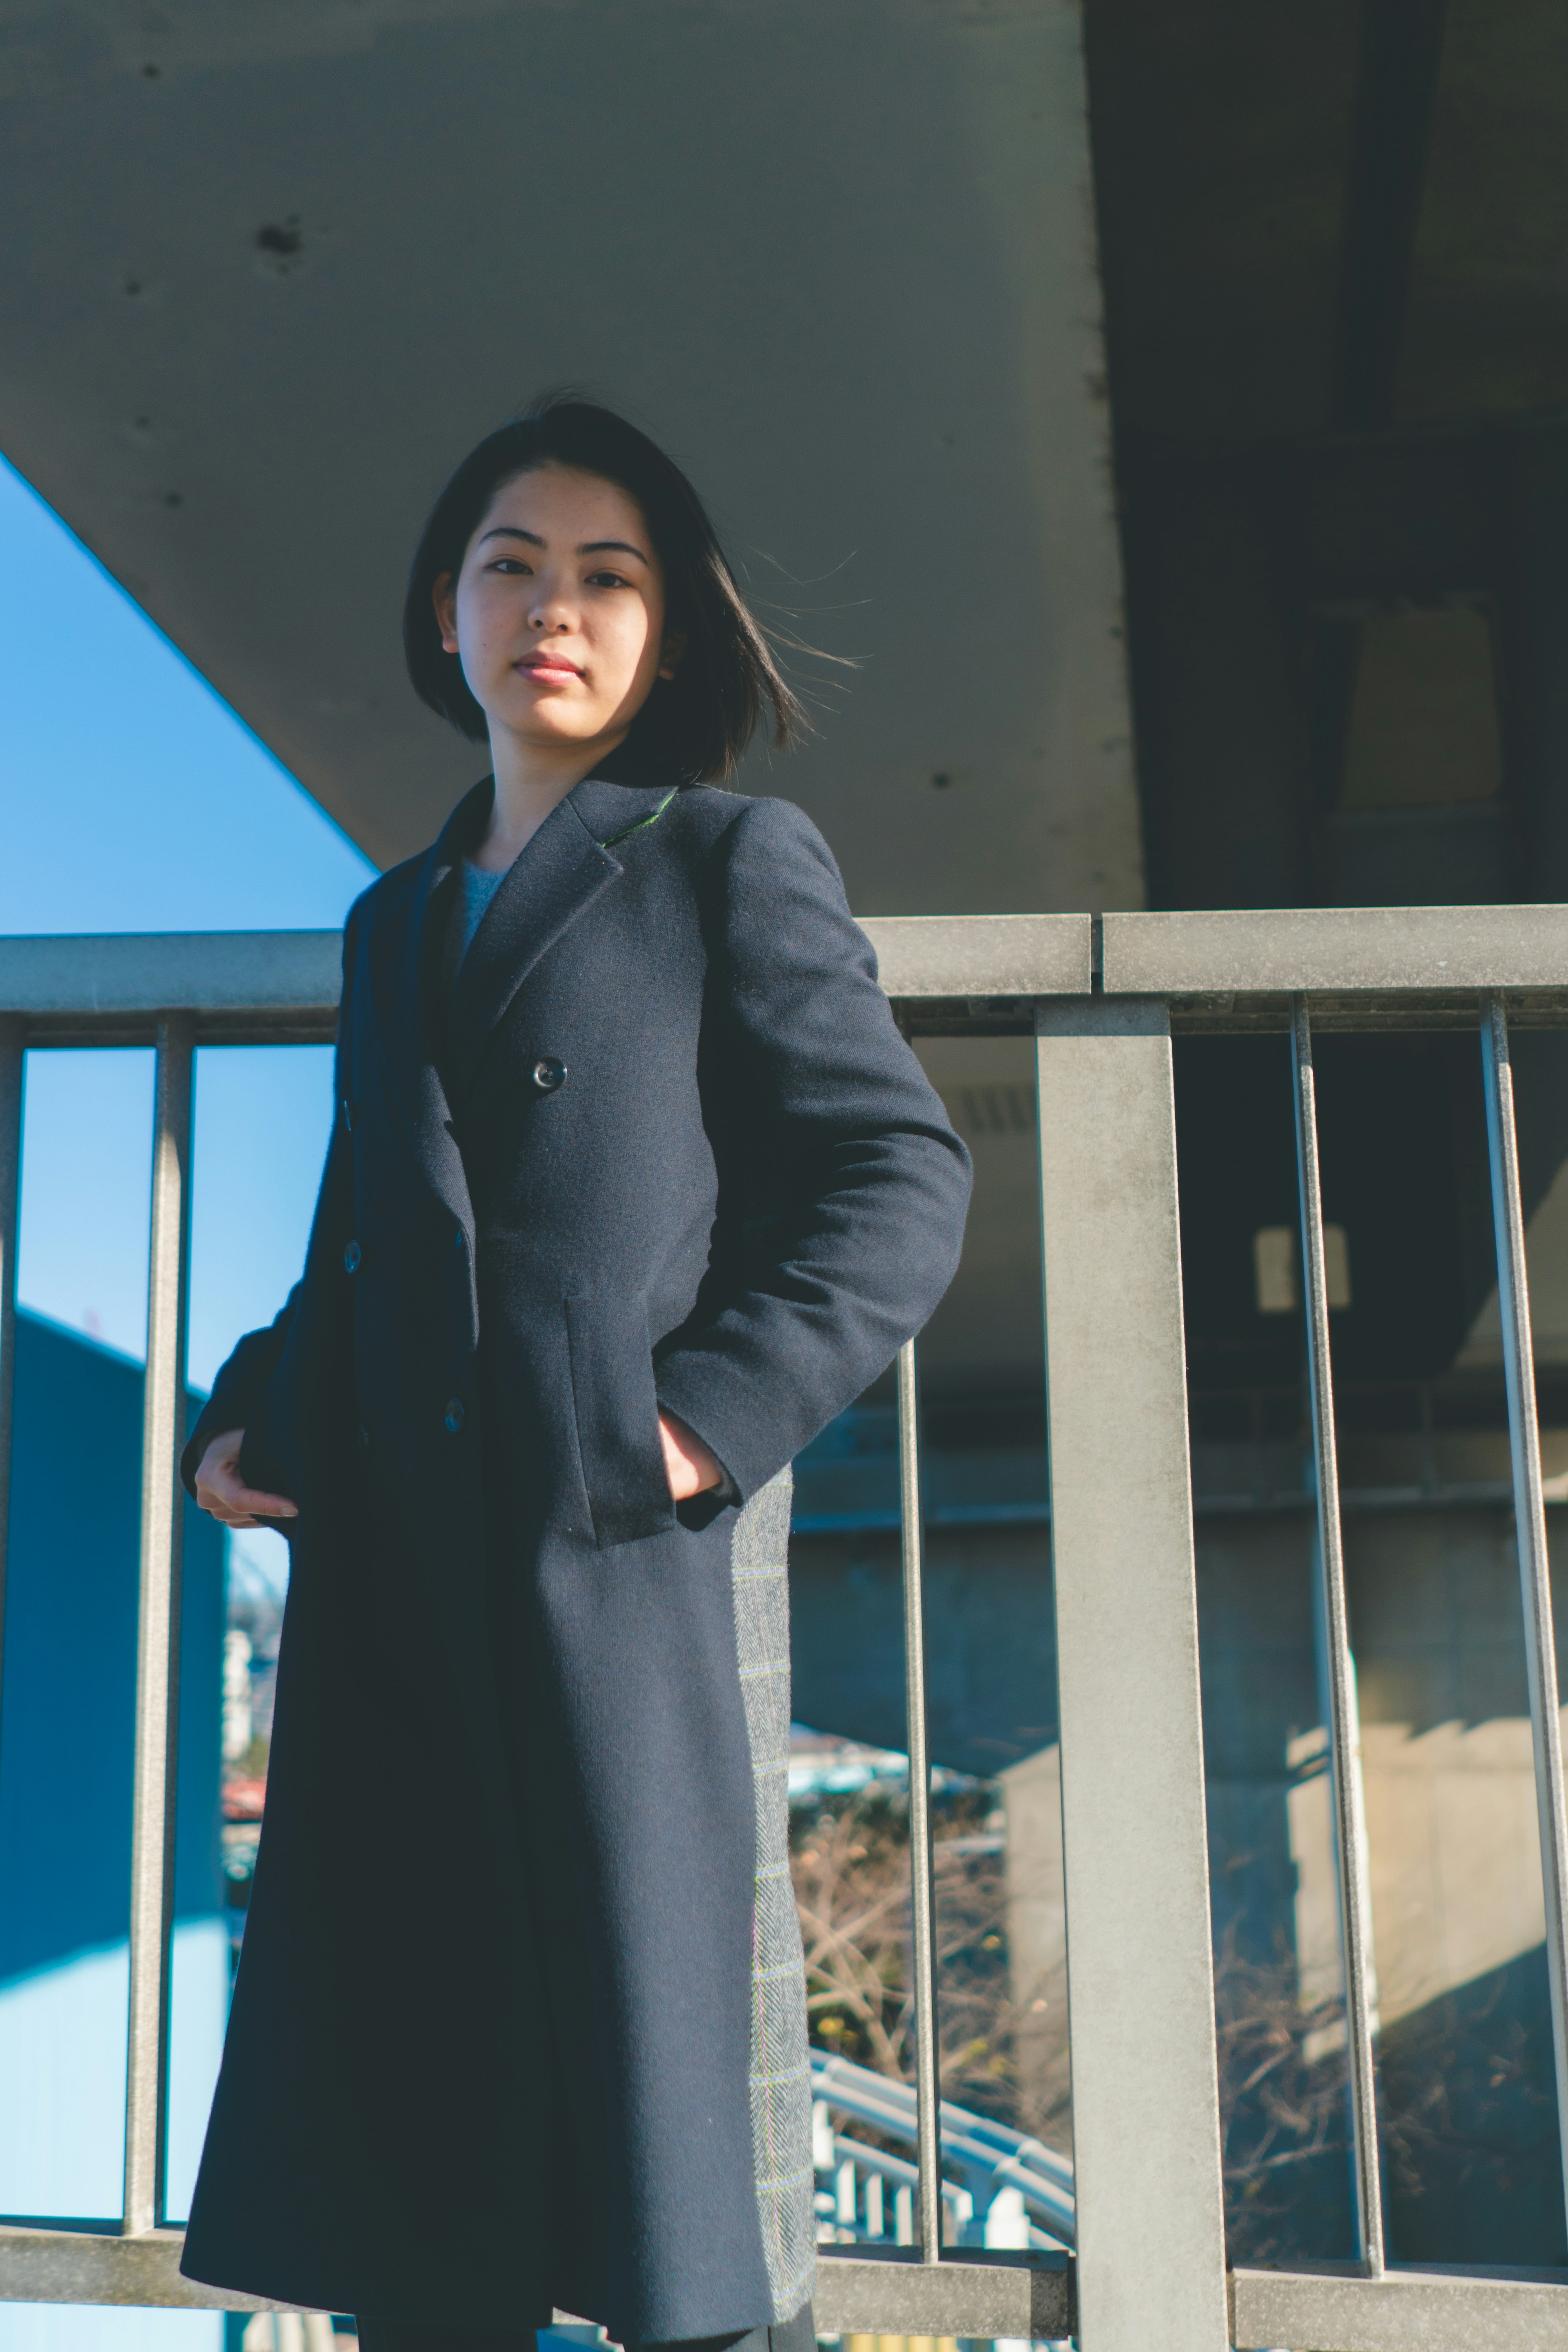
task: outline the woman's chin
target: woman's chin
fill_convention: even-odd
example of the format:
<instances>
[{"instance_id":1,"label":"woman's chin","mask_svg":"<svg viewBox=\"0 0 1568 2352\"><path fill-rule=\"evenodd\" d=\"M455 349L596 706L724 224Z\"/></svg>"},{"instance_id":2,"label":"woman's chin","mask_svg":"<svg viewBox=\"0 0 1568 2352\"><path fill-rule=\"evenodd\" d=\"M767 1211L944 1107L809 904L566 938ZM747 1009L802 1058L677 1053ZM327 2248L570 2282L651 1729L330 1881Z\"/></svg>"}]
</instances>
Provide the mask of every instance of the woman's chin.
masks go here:
<instances>
[{"instance_id":1,"label":"woman's chin","mask_svg":"<svg viewBox=\"0 0 1568 2352\"><path fill-rule=\"evenodd\" d=\"M530 709L507 712L500 718L500 725L520 744L534 750L562 749L595 743L607 730L604 715L572 707L565 698L531 697ZM495 714L489 715L492 728L498 723Z\"/></svg>"}]
</instances>

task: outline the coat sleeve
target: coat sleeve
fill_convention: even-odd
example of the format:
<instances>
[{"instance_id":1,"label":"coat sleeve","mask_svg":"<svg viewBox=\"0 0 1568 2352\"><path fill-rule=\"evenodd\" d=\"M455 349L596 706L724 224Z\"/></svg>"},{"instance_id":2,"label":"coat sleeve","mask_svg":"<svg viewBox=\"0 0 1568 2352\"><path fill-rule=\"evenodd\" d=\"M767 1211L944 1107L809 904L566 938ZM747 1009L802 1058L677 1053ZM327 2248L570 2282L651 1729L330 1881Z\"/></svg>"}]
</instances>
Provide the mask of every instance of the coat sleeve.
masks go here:
<instances>
[{"instance_id":1,"label":"coat sleeve","mask_svg":"<svg viewBox=\"0 0 1568 2352\"><path fill-rule=\"evenodd\" d=\"M970 1160L879 987L874 950L850 914L836 864L816 826L789 803L758 800L729 829L718 962L728 1034L723 1061L771 1163L789 1172L766 1244L748 1251L743 1275L669 1338L655 1361L658 1403L692 1427L723 1465L742 1499L755 1492L875 1379L932 1313L957 1267L970 1188Z\"/></svg>"},{"instance_id":2,"label":"coat sleeve","mask_svg":"<svg viewBox=\"0 0 1568 2352\"><path fill-rule=\"evenodd\" d=\"M181 1474L185 1487L194 1496L195 1471L214 1437L248 1426L259 1397L281 1357L297 1312L301 1285L296 1282L272 1324L243 1337L220 1369L211 1392L195 1423L181 1456Z\"/></svg>"},{"instance_id":3,"label":"coat sleeve","mask_svg":"<svg viewBox=\"0 0 1568 2352\"><path fill-rule=\"evenodd\" d=\"M265 1388L279 1365L300 1311L303 1283L296 1282L272 1324L243 1336L217 1373L211 1391L183 1449L180 1466L183 1484L194 1497L195 1471L214 1437L249 1425ZM341 1001L334 1074L334 1118L312 1226L312 1244L323 1223L323 1213L347 1172L347 1141L340 1109L347 1095L344 1041L348 1034L348 996L355 925L362 900L350 910L344 934L342 997Z\"/></svg>"}]
</instances>

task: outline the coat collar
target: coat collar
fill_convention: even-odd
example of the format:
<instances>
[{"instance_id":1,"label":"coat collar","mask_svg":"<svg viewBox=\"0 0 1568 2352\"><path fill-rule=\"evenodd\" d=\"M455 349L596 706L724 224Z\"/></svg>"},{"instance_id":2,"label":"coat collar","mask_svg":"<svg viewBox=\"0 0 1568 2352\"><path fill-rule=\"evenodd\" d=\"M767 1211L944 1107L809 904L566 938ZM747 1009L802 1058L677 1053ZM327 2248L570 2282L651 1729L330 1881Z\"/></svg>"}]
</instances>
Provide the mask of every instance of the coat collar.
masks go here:
<instances>
[{"instance_id":1,"label":"coat collar","mask_svg":"<svg viewBox=\"0 0 1568 2352\"><path fill-rule=\"evenodd\" d=\"M411 885L374 924L369 944L373 1002L379 1040L414 1150L436 1192L466 1227L473 1219L452 1117L478 1076L490 1038L528 974L576 919L624 870L615 848L662 815L679 782L624 746L562 800L506 875L487 910L461 967L448 1019L437 1000L437 979L455 867L482 833L493 802L493 779L486 777L464 796L414 872Z\"/></svg>"},{"instance_id":2,"label":"coat collar","mask_svg":"<svg viewBox=\"0 0 1568 2352\"><path fill-rule=\"evenodd\" d=\"M374 915L366 948L373 1017L383 1063L415 1157L437 1195L467 1230L472 1227L471 1203L446 1094L437 1068L427 966L441 926L429 920L432 905L447 903L438 887L452 868L447 838L489 806L489 779L465 796L436 843L414 866L405 887Z\"/></svg>"}]
</instances>

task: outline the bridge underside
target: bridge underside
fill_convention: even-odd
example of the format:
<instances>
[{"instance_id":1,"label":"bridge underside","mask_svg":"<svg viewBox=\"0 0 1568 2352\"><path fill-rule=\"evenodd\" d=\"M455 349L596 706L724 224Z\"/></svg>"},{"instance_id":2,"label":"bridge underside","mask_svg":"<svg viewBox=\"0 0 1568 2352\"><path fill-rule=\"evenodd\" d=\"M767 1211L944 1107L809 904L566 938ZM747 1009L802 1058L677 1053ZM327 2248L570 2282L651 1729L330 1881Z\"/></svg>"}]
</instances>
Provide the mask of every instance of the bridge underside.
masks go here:
<instances>
[{"instance_id":1,"label":"bridge underside","mask_svg":"<svg viewBox=\"0 0 1568 2352\"><path fill-rule=\"evenodd\" d=\"M790 768L750 780L799 796L826 825L864 912L1141 904L1144 883L1121 666L1089 162L1092 142L1129 564L1139 742L1155 902L1263 904L1447 895L1456 870L1515 887L1521 821L1538 896L1547 818L1529 816L1561 731L1536 641L1561 603L1563 464L1551 415L1568 393L1561 258L1568 216L1568 70L1552 0L1338 0L1304 14L1235 1L1072 0L875 0L858 9L663 0L181 0L146 15L101 0L8 0L0 110L7 352L0 386L0 445L351 835L384 863L427 840L475 756L411 703L395 652L399 582L423 509L457 453L542 384L578 380L626 404L692 464L760 597L787 628L864 667L801 666L821 715L821 740ZM1414 790L1354 771L1355 824L1341 807L1345 636L1402 598L1454 606L1447 622L1378 650L1389 694L1419 702L1435 666L1469 709L1470 769L1449 767L1443 822L1380 829L1375 813ZM1467 596L1509 639L1489 648L1464 617ZM1488 751L1489 700L1501 695L1509 740Z\"/></svg>"},{"instance_id":2,"label":"bridge underside","mask_svg":"<svg viewBox=\"0 0 1568 2352\"><path fill-rule=\"evenodd\" d=\"M775 8L650 0L180 0L146 17L96 0L15 8L0 172L11 231L0 273L12 332L0 394L0 445L350 834L384 865L421 847L484 760L417 707L401 672L397 615L411 544L437 486L468 445L543 387L571 380L628 409L691 467L767 618L859 668L796 662L821 736L786 769L752 763L751 788L789 792L824 822L863 911L1141 904L1139 832L1121 663L1078 23L1056 0L991 11L905 0Z\"/></svg>"}]
</instances>

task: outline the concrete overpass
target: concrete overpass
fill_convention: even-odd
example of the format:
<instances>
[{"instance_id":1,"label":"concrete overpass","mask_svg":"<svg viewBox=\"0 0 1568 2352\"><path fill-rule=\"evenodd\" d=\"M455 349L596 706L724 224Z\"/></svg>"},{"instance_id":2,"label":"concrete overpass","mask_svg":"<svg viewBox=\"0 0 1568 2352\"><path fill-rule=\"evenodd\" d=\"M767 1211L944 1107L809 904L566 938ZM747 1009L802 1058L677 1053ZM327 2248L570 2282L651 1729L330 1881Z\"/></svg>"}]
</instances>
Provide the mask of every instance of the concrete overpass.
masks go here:
<instances>
[{"instance_id":1,"label":"concrete overpass","mask_svg":"<svg viewBox=\"0 0 1568 2352\"><path fill-rule=\"evenodd\" d=\"M4 296L16 330L0 404L0 443L345 829L381 864L422 846L474 768L474 753L414 704L401 673L396 613L412 540L435 489L468 443L549 383L581 380L633 412L690 464L763 603L798 615L797 632L866 664L850 690L816 671L821 741L777 779L828 825L866 911L1042 906L1136 905L1142 887L1121 658L1083 91L1076 12L1054 4L981 11L878 0L856 10L499 0L182 0L151 18L93 1L11 15Z\"/></svg>"}]
</instances>

